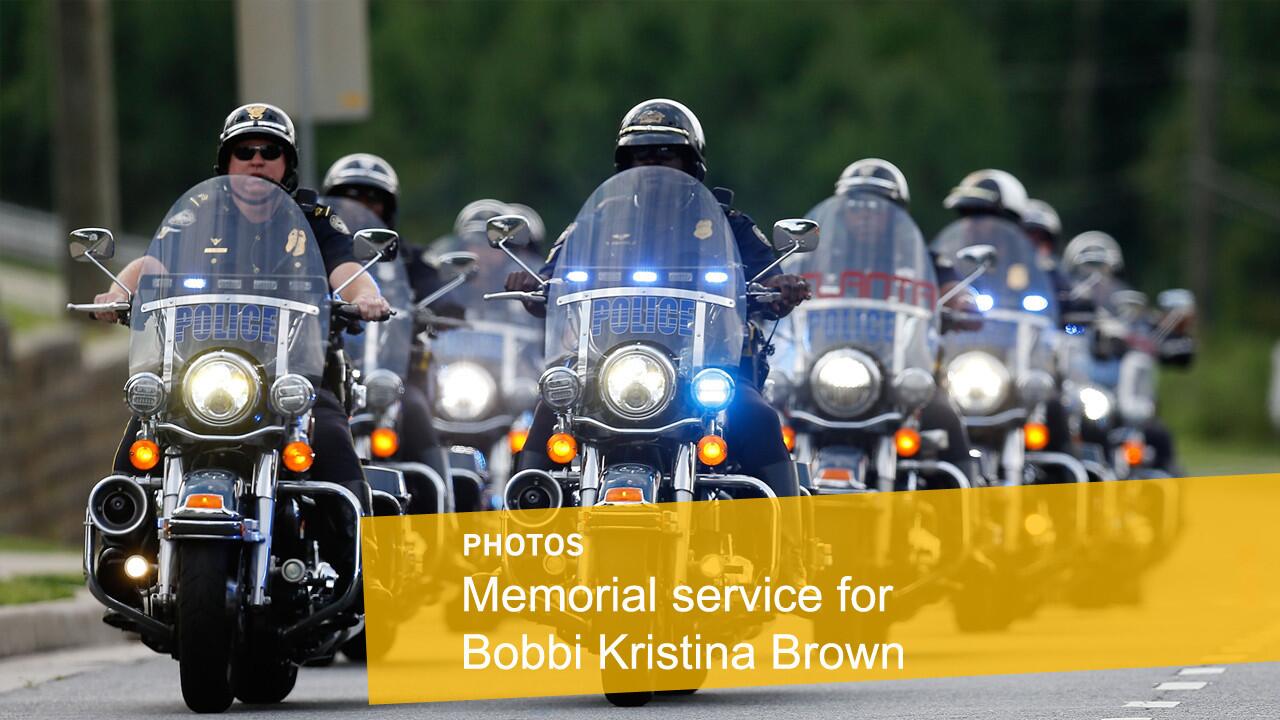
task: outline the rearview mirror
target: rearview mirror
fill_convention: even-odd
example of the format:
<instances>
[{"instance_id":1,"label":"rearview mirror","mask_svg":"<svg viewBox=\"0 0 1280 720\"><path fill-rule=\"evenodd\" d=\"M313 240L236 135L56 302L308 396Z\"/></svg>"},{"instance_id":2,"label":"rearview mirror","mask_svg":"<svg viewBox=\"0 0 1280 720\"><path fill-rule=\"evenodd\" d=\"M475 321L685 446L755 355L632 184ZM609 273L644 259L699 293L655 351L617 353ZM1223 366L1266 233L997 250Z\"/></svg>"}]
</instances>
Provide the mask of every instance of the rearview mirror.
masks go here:
<instances>
[{"instance_id":1,"label":"rearview mirror","mask_svg":"<svg viewBox=\"0 0 1280 720\"><path fill-rule=\"evenodd\" d=\"M399 237L398 233L392 230L381 228L368 228L356 232L353 237L354 252L357 260L360 264L368 263L381 253L380 262L395 259L397 255Z\"/></svg>"},{"instance_id":2,"label":"rearview mirror","mask_svg":"<svg viewBox=\"0 0 1280 720\"><path fill-rule=\"evenodd\" d=\"M779 254L791 252L800 253L808 253L818 249L820 236L820 228L818 223L812 220L803 218L778 220L773 227L772 243L774 250Z\"/></svg>"},{"instance_id":3,"label":"rearview mirror","mask_svg":"<svg viewBox=\"0 0 1280 720\"><path fill-rule=\"evenodd\" d=\"M446 267L455 274L467 276L472 274L477 270L478 262L478 257L475 253L462 251L443 253L438 258L438 262L442 267Z\"/></svg>"},{"instance_id":4,"label":"rearview mirror","mask_svg":"<svg viewBox=\"0 0 1280 720\"><path fill-rule=\"evenodd\" d=\"M95 260L105 260L113 257L115 248L114 237L110 230L103 228L81 228L73 231L68 235L71 239L69 248L71 257L78 262L91 262Z\"/></svg>"},{"instance_id":5,"label":"rearview mirror","mask_svg":"<svg viewBox=\"0 0 1280 720\"><path fill-rule=\"evenodd\" d=\"M527 219L519 215L501 215L488 220L486 224L487 237L490 245L496 248L503 244L514 247L522 247L529 244L531 238Z\"/></svg>"},{"instance_id":6,"label":"rearview mirror","mask_svg":"<svg viewBox=\"0 0 1280 720\"><path fill-rule=\"evenodd\" d=\"M986 272L993 270L998 264L998 252L994 246L987 244L981 244L964 247L955 252L955 258L961 271L966 274L981 268Z\"/></svg>"}]
</instances>

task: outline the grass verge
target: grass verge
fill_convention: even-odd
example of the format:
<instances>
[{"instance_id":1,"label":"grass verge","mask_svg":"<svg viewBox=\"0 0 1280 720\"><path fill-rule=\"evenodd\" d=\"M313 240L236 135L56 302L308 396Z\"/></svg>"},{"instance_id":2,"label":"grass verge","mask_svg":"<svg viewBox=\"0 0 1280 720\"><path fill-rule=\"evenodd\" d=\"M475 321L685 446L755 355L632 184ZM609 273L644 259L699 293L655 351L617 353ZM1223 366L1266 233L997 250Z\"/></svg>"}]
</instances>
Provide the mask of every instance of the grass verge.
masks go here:
<instances>
[{"instance_id":1,"label":"grass verge","mask_svg":"<svg viewBox=\"0 0 1280 720\"><path fill-rule=\"evenodd\" d=\"M78 574L53 574L51 575L32 575L18 576L0 581L0 606L22 604L71 598L80 589L84 586L84 578Z\"/></svg>"}]
</instances>

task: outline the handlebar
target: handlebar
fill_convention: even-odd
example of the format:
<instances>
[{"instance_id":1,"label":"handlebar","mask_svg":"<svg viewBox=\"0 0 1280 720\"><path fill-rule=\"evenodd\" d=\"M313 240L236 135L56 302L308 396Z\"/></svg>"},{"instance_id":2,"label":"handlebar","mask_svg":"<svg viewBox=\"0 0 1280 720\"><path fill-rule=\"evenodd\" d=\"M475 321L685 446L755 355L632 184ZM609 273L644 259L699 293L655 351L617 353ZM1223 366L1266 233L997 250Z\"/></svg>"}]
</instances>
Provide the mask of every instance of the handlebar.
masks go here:
<instances>
[{"instance_id":1,"label":"handlebar","mask_svg":"<svg viewBox=\"0 0 1280 720\"><path fill-rule=\"evenodd\" d=\"M545 293L535 292L507 291L502 292L488 293L484 294L483 299L487 301L492 300L516 300L539 304L544 304L548 301Z\"/></svg>"},{"instance_id":2,"label":"handlebar","mask_svg":"<svg viewBox=\"0 0 1280 720\"><path fill-rule=\"evenodd\" d=\"M66 309L70 311L92 313L112 311L117 313L128 312L131 307L130 302L120 301L105 303L67 304Z\"/></svg>"}]
</instances>

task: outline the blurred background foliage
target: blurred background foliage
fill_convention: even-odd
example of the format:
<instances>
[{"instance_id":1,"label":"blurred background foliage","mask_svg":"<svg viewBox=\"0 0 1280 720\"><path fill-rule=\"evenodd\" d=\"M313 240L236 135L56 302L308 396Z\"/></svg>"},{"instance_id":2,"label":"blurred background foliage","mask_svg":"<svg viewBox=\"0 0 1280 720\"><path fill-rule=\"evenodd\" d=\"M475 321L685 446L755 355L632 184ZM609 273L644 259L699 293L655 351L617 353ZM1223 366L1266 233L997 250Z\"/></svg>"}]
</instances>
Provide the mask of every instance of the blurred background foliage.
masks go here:
<instances>
[{"instance_id":1,"label":"blurred background foliage","mask_svg":"<svg viewBox=\"0 0 1280 720\"><path fill-rule=\"evenodd\" d=\"M1067 237L1088 229L1105 229L1121 240L1133 284L1150 293L1187 283L1188 199L1204 181L1191 175L1191 3L1182 1L898 2L421 2L374 0L370 5L374 113L366 123L320 127L315 141L320 169L347 152L368 151L387 156L403 179L402 232L420 243L445 234L464 203L485 195L529 204L542 213L553 238L611 168L617 120L636 101L653 96L677 97L697 112L708 134L709 184L734 188L738 206L762 224L803 213L829 193L842 167L860 157L881 156L899 164L911 182L914 214L928 237L949 221L940 200L963 175L982 166L1009 169L1061 213ZM1280 144L1275 141L1280 124L1280 2L1238 0L1218 4L1216 163L1233 182L1230 191L1215 187L1212 285L1203 354L1190 374L1166 372L1165 411L1180 429L1206 441L1267 442L1272 436L1263 402L1270 344L1280 331ZM112 6L124 229L149 235L174 196L210 174L221 118L237 104L233 7L230 0L120 0ZM0 200L44 208L51 207L49 6L39 0L0 0Z\"/></svg>"}]
</instances>

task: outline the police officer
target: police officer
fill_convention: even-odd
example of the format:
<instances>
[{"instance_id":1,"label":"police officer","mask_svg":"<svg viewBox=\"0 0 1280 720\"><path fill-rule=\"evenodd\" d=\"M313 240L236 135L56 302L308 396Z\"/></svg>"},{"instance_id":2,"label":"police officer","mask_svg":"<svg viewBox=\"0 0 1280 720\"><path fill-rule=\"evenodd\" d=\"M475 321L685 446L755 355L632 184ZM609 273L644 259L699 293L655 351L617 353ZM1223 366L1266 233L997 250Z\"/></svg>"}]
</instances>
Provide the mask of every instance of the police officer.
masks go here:
<instances>
[{"instance_id":1,"label":"police officer","mask_svg":"<svg viewBox=\"0 0 1280 720\"><path fill-rule=\"evenodd\" d=\"M359 202L380 218L387 229L396 229L400 185L397 173L389 162L376 154L356 153L341 157L331 165L324 177L323 192L326 196L346 197ZM450 475L447 450L443 446L435 428L426 389L425 352L421 347L415 347L409 375L405 380L405 390L401 400L401 434L403 442L396 456L400 459L426 464L449 486ZM415 301L423 299L447 282L420 245L401 244L400 257L405 265ZM428 493L416 492L412 495L410 513L426 513ZM451 314L461 318L463 309L456 308ZM444 298L432 308L439 311Z\"/></svg>"},{"instance_id":2,"label":"police officer","mask_svg":"<svg viewBox=\"0 0 1280 720\"><path fill-rule=\"evenodd\" d=\"M1109 307L1112 297L1131 287L1118 276L1124 267L1124 259L1120 245L1111 234L1099 231L1089 231L1079 234L1069 242L1063 252L1063 264L1068 268L1090 268L1097 276L1073 277L1077 288L1088 289L1087 298L1097 308ZM1094 353L1099 359L1116 361L1129 350L1131 343L1149 344L1153 338L1153 325L1146 316L1121 318L1128 321L1125 338L1108 337L1104 340L1101 333L1095 335ZM1177 460L1175 442L1169 429L1158 416L1152 416L1142 427L1145 440L1155 451L1153 465L1175 476L1183 474ZM1190 342L1191 326L1190 322L1172 332L1173 342ZM1145 351L1158 352L1164 360L1163 349L1152 346L1145 347ZM1118 316L1122 315L1118 308L1111 307L1112 312ZM1100 442L1105 442L1105 438L1095 438Z\"/></svg>"},{"instance_id":3,"label":"police officer","mask_svg":"<svg viewBox=\"0 0 1280 720\"><path fill-rule=\"evenodd\" d=\"M777 414L763 398L758 387L768 372L760 352L764 342L758 329L752 324L739 375L748 381L739 382L728 415L725 432L731 461L769 485L779 498L800 494L794 464L784 444ZM705 158L705 137L697 117L683 104L666 98L642 101L623 116L615 147L615 171L621 172L634 167L659 165L679 169L704 182L707 169ZM737 242L746 277L753 277L776 259L770 244L749 216L729 206L733 193L719 188L715 191ZM783 317L810 295L808 286L800 276L785 274L775 267L761 281L763 285L780 293L777 301L751 310L769 320ZM784 544L788 547L784 570L794 578L803 578L804 571L799 558L799 517L783 519ZM551 433L554 417L539 401L525 446L535 448L544 446ZM507 278L506 290L534 291L540 287L533 277L517 271ZM539 274L545 278L552 277L561 247L571 231L566 231L556 242ZM543 466L549 462L544 453L522 453L521 468ZM545 316L545 306L527 303L526 308L534 315Z\"/></svg>"},{"instance_id":4,"label":"police officer","mask_svg":"<svg viewBox=\"0 0 1280 720\"><path fill-rule=\"evenodd\" d=\"M871 193L883 197L907 210L910 198L906 176L893 164L880 158L867 158L855 162L846 167L835 185L837 194ZM939 453L940 459L952 463L976 480L977 474L970 452L969 439L958 410L947 392L935 392L932 399L922 410L920 420L923 429L943 429L948 435L947 447ZM971 313L977 309L968 293L960 293L947 302L950 309L964 313ZM948 277L947 283L942 283L942 294L958 281L953 267L934 267L939 278ZM965 329L957 323L949 323L949 330Z\"/></svg>"},{"instance_id":5,"label":"police officer","mask_svg":"<svg viewBox=\"0 0 1280 720\"><path fill-rule=\"evenodd\" d=\"M252 103L237 108L227 116L220 135L215 168L219 175L251 175L276 183L293 194L308 220L323 258L331 287L336 287L358 273L361 267L354 257L351 239L342 220L327 207L317 204L314 191L297 190L297 155L294 126L287 114L275 106L263 103ZM312 414L313 424L312 445L316 450L315 462L310 472L311 479L343 485L355 493L367 515L370 505L370 495L350 433L346 412L331 388L320 387ZM357 306L361 317L370 321L384 319L391 309L368 275L361 275L342 292L348 301ZM128 264L119 275L119 281L135 291L147 261L140 257ZM128 448L137 430L136 420L131 423L117 454L115 465L118 469L129 469ZM128 300L123 291L114 287L95 297L95 302L102 303ZM113 323L115 316L111 313L100 313L98 319ZM180 243L180 233L168 233L168 237Z\"/></svg>"}]
</instances>

